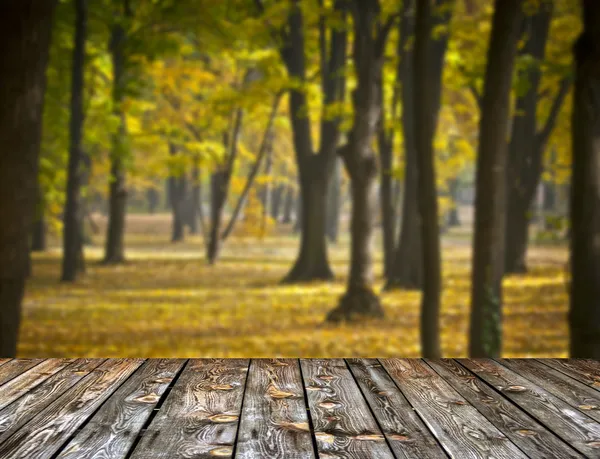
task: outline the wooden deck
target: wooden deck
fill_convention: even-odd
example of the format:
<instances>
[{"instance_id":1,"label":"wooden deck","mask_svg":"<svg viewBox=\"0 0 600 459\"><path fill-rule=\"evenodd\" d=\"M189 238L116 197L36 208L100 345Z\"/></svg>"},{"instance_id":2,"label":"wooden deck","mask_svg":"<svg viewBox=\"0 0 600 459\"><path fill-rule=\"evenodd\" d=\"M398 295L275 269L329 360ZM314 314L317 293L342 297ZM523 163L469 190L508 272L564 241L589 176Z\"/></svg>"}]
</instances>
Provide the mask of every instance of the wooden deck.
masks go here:
<instances>
[{"instance_id":1,"label":"wooden deck","mask_svg":"<svg viewBox=\"0 0 600 459\"><path fill-rule=\"evenodd\" d=\"M591 360L500 360L310 359L226 360L204 359L0 359L0 458L60 458L131 459L186 458L409 458L600 458L600 362Z\"/></svg>"}]
</instances>

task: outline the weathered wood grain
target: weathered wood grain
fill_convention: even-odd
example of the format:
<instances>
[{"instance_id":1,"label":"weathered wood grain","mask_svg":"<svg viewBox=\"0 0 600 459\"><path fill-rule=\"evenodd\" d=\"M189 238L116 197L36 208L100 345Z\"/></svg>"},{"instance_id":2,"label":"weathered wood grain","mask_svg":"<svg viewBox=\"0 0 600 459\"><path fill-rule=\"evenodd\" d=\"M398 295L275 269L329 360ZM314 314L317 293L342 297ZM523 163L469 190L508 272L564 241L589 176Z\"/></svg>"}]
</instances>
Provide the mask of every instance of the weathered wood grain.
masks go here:
<instances>
[{"instance_id":1,"label":"weathered wood grain","mask_svg":"<svg viewBox=\"0 0 600 459\"><path fill-rule=\"evenodd\" d=\"M384 359L380 360L397 385L450 456L454 458L485 458L489 457L511 459L527 457L498 429L471 405L444 380L420 359Z\"/></svg>"},{"instance_id":2,"label":"weathered wood grain","mask_svg":"<svg viewBox=\"0 0 600 459\"><path fill-rule=\"evenodd\" d=\"M591 457L600 457L600 424L585 415L554 395L518 374L494 361L486 359L458 359L458 361L531 415L580 452Z\"/></svg>"},{"instance_id":3,"label":"weathered wood grain","mask_svg":"<svg viewBox=\"0 0 600 459\"><path fill-rule=\"evenodd\" d=\"M143 364L104 404L85 426L69 443L57 457L61 459L121 459L125 458L139 433L163 394L177 373L186 361L182 359L152 359Z\"/></svg>"},{"instance_id":4,"label":"weathered wood grain","mask_svg":"<svg viewBox=\"0 0 600 459\"><path fill-rule=\"evenodd\" d=\"M531 417L518 408L513 404L464 367L451 359L431 360L427 359L426 362L449 384L526 454L531 457L541 457L581 458L581 455Z\"/></svg>"},{"instance_id":5,"label":"weathered wood grain","mask_svg":"<svg viewBox=\"0 0 600 459\"><path fill-rule=\"evenodd\" d=\"M12 359L7 358L4 358L0 359L0 366L1 366L6 363L10 361Z\"/></svg>"},{"instance_id":6,"label":"weathered wood grain","mask_svg":"<svg viewBox=\"0 0 600 459\"><path fill-rule=\"evenodd\" d=\"M517 373L571 405L573 407L583 412L588 416L596 421L600 421L600 393L584 384L577 381L567 376L562 373L531 359L498 359L499 363Z\"/></svg>"},{"instance_id":7,"label":"weathered wood grain","mask_svg":"<svg viewBox=\"0 0 600 459\"><path fill-rule=\"evenodd\" d=\"M301 367L319 454L320 458L340 457L349 458L393 458L392 453L381 431L344 360L338 359L301 359Z\"/></svg>"},{"instance_id":8,"label":"weathered wood grain","mask_svg":"<svg viewBox=\"0 0 600 459\"><path fill-rule=\"evenodd\" d=\"M540 359L539 362L563 373L599 391L600 391L600 368L588 360L580 359Z\"/></svg>"},{"instance_id":9,"label":"weathered wood grain","mask_svg":"<svg viewBox=\"0 0 600 459\"><path fill-rule=\"evenodd\" d=\"M26 423L44 409L61 395L68 389L78 382L104 361L103 359L79 359L70 365L47 379L36 387L22 396L0 411L0 444L4 441Z\"/></svg>"},{"instance_id":10,"label":"weathered wood grain","mask_svg":"<svg viewBox=\"0 0 600 459\"><path fill-rule=\"evenodd\" d=\"M50 459L70 437L86 420L112 393L128 376L140 366L143 360L125 359L112 359L105 362L96 368L76 385L69 389L0 445L0 457L16 459Z\"/></svg>"},{"instance_id":11,"label":"weathered wood grain","mask_svg":"<svg viewBox=\"0 0 600 459\"><path fill-rule=\"evenodd\" d=\"M447 456L439 444L420 419L410 404L394 383L379 361L375 359L348 359L348 364L376 418L396 457L410 459L446 458Z\"/></svg>"},{"instance_id":12,"label":"weathered wood grain","mask_svg":"<svg viewBox=\"0 0 600 459\"><path fill-rule=\"evenodd\" d=\"M49 359L37 365L25 372L5 383L0 389L0 410L51 376L72 363L75 359Z\"/></svg>"},{"instance_id":13,"label":"weathered wood grain","mask_svg":"<svg viewBox=\"0 0 600 459\"><path fill-rule=\"evenodd\" d=\"M11 380L21 374L39 364L44 361L42 359L13 359L1 366L0 367L0 386Z\"/></svg>"},{"instance_id":14,"label":"weathered wood grain","mask_svg":"<svg viewBox=\"0 0 600 459\"><path fill-rule=\"evenodd\" d=\"M241 408L249 361L244 359L194 359L189 361L158 413L149 426L133 453L132 459L150 459L165 458L174 459L193 458L232 457Z\"/></svg>"},{"instance_id":15,"label":"weathered wood grain","mask_svg":"<svg viewBox=\"0 0 600 459\"><path fill-rule=\"evenodd\" d=\"M257 359L251 361L245 393L236 449L236 459L278 459L309 459L315 457L309 425L298 359Z\"/></svg>"}]
</instances>

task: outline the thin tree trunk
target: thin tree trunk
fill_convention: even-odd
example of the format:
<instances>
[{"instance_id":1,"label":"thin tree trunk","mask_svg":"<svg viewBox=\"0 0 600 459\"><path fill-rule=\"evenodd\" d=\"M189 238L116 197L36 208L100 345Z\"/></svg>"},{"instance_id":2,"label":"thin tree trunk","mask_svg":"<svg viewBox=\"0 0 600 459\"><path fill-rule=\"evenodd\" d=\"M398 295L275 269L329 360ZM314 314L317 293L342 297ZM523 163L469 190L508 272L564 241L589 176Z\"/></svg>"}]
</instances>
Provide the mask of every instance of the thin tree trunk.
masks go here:
<instances>
[{"instance_id":1,"label":"thin tree trunk","mask_svg":"<svg viewBox=\"0 0 600 459\"><path fill-rule=\"evenodd\" d=\"M582 0L584 28L574 47L575 69L575 84L572 119L572 148L573 154L571 200L571 236L570 257L571 271L569 323L570 331L570 357L600 359L600 243L600 153L600 3L594 0Z\"/></svg>"},{"instance_id":2,"label":"thin tree trunk","mask_svg":"<svg viewBox=\"0 0 600 459\"><path fill-rule=\"evenodd\" d=\"M159 197L158 192L154 187L150 187L147 191L148 212L153 215L154 214L155 214L158 207L159 201Z\"/></svg>"},{"instance_id":3,"label":"thin tree trunk","mask_svg":"<svg viewBox=\"0 0 600 459\"><path fill-rule=\"evenodd\" d=\"M192 173L191 194L188 209L188 221L190 229L190 234L196 235L199 231L199 223L201 223L199 217L199 211L201 207L201 195L200 174L200 170L198 162L198 158L195 158L193 167L192 168Z\"/></svg>"},{"instance_id":4,"label":"thin tree trunk","mask_svg":"<svg viewBox=\"0 0 600 459\"><path fill-rule=\"evenodd\" d=\"M177 175L170 174L169 179L169 193L172 215L172 233L171 242L180 242L184 240L185 211L185 178L183 174ZM179 154L179 150L177 146L170 142L169 145L169 152L171 156L175 156Z\"/></svg>"},{"instance_id":5,"label":"thin tree trunk","mask_svg":"<svg viewBox=\"0 0 600 459\"><path fill-rule=\"evenodd\" d=\"M125 114L122 106L124 101L126 82L126 60L124 47L126 39L126 35L123 25L118 22L112 27L110 48L113 64L113 93L114 113L119 119L119 127L117 133L113 134L111 157L108 224L105 248L104 263L113 264L123 263L125 259L124 242L127 198L126 177L124 158L126 151L126 141L127 131ZM127 7L123 15L128 16Z\"/></svg>"},{"instance_id":6,"label":"thin tree trunk","mask_svg":"<svg viewBox=\"0 0 600 459\"><path fill-rule=\"evenodd\" d=\"M380 172L380 200L383 238L384 274L386 278L390 277L393 271L394 252L395 244L395 229L396 217L394 205L392 168L393 166L393 138L386 138L385 129L381 126L378 138L379 142Z\"/></svg>"},{"instance_id":7,"label":"thin tree trunk","mask_svg":"<svg viewBox=\"0 0 600 459\"><path fill-rule=\"evenodd\" d=\"M268 142L268 146L266 154L265 163L264 176L266 177L266 181L263 185L261 191L260 198L262 205L261 234L264 235L266 230L266 226L269 215L269 211L272 205L273 193L272 179L273 157L273 149L272 138L270 138Z\"/></svg>"},{"instance_id":8,"label":"thin tree trunk","mask_svg":"<svg viewBox=\"0 0 600 459\"><path fill-rule=\"evenodd\" d=\"M8 0L0 3L0 62L2 77L0 88L0 136L3 150L0 155L0 255L0 357L15 357L17 352L17 341L21 316L21 305L29 260L31 231L34 220L38 189L38 170L47 64L49 51L52 20L56 1L39 2L31 0Z\"/></svg>"},{"instance_id":9,"label":"thin tree trunk","mask_svg":"<svg viewBox=\"0 0 600 459\"><path fill-rule=\"evenodd\" d=\"M283 215L282 223L286 224L290 224L292 221L292 216L294 211L295 205L295 195L293 187L290 183L286 187L284 208Z\"/></svg>"},{"instance_id":10,"label":"thin tree trunk","mask_svg":"<svg viewBox=\"0 0 600 459\"><path fill-rule=\"evenodd\" d=\"M452 179L449 184L449 188L450 196L452 200L452 208L449 210L447 223L448 227L457 227L461 225L459 214L458 191L458 179Z\"/></svg>"},{"instance_id":11,"label":"thin tree trunk","mask_svg":"<svg viewBox=\"0 0 600 459\"><path fill-rule=\"evenodd\" d=\"M226 198L225 188L226 184L226 172L222 170L216 170L211 176L211 212L209 236L209 240L206 248L207 250L206 256L209 264L214 264L219 256L220 252L222 237L221 239L220 230L222 222L222 216Z\"/></svg>"},{"instance_id":12,"label":"thin tree trunk","mask_svg":"<svg viewBox=\"0 0 600 459\"><path fill-rule=\"evenodd\" d=\"M279 221L281 214L282 206L284 198L285 186L279 183L273 190L273 196L270 213L272 219L277 222Z\"/></svg>"},{"instance_id":13,"label":"thin tree trunk","mask_svg":"<svg viewBox=\"0 0 600 459\"><path fill-rule=\"evenodd\" d=\"M339 223L341 211L341 189L342 169L341 171L342 164L340 160L336 159L333 173L331 183L329 188L327 220L327 235L331 243L336 243L338 239L339 229Z\"/></svg>"},{"instance_id":14,"label":"thin tree trunk","mask_svg":"<svg viewBox=\"0 0 600 459\"><path fill-rule=\"evenodd\" d=\"M502 281L504 270L504 240L506 171L507 151L506 135L509 127L510 93L517 48L523 16L523 0L496 0L485 77L480 124L480 132L477 162L472 278L470 333L469 353L471 357L499 357L501 353L502 321Z\"/></svg>"},{"instance_id":15,"label":"thin tree trunk","mask_svg":"<svg viewBox=\"0 0 600 459\"><path fill-rule=\"evenodd\" d=\"M429 358L439 358L441 354L439 334L439 315L441 291L441 259L439 221L434 150L433 144L441 98L441 88L444 57L447 46L447 35L439 39L431 40L431 32L434 25L430 2L417 1L415 28L414 74L415 97L413 111L415 119L415 145L417 153L418 196L423 274L423 291L421 299L421 340L422 356ZM437 0L434 6L445 8L444 21L449 23L454 0Z\"/></svg>"},{"instance_id":16,"label":"thin tree trunk","mask_svg":"<svg viewBox=\"0 0 600 459\"><path fill-rule=\"evenodd\" d=\"M64 215L62 275L61 281L74 282L84 261L82 255L82 233L83 219L81 190L83 174L82 165L82 143L84 119L83 105L85 61L85 47L87 31L87 0L76 0L75 5L76 15L71 88L70 142L65 210Z\"/></svg>"},{"instance_id":17,"label":"thin tree trunk","mask_svg":"<svg viewBox=\"0 0 600 459\"><path fill-rule=\"evenodd\" d=\"M31 252L41 252L47 250L47 227L45 219L43 204L38 200L36 214L32 233Z\"/></svg>"}]
</instances>

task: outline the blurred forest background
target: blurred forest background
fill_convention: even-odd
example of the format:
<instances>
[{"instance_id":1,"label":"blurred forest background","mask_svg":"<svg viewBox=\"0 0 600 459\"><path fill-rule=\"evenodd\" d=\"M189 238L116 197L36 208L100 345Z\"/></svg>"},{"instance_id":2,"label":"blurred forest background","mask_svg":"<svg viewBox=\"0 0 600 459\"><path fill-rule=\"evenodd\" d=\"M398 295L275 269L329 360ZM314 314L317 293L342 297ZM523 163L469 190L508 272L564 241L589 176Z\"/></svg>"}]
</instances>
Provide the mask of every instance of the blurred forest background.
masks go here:
<instances>
[{"instance_id":1,"label":"blurred forest background","mask_svg":"<svg viewBox=\"0 0 600 459\"><path fill-rule=\"evenodd\" d=\"M355 0L97 0L39 1L22 23L37 24L40 37L29 49L37 58L37 89L42 88L39 149L37 180L26 180L15 165L25 157L1 160L3 242L27 249L0 252L13 268L0 271L0 278L26 277L21 310L6 281L0 289L4 354L12 354L21 311L18 356L209 356L214 357L455 356L562 357L596 352L598 332L593 316L594 287L579 287L588 301L569 316L569 292L577 286L569 259L571 199L578 199L572 174L575 70L573 47L583 28L581 3L571 0ZM580 161L581 184L593 208L599 197L588 168ZM590 284L599 260L583 261L593 243L590 235L578 262L593 272L579 285ZM586 227L598 230L598 217L582 211ZM32 207L31 219L10 219ZM573 333L583 336L578 349Z\"/></svg>"}]
</instances>

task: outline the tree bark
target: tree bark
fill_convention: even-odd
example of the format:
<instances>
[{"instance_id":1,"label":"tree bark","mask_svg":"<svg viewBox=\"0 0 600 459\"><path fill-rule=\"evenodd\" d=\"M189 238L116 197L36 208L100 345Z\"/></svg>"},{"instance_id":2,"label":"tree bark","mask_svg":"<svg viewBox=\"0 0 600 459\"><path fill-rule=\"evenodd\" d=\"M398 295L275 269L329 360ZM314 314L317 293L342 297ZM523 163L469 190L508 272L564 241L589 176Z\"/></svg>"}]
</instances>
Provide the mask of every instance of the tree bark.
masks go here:
<instances>
[{"instance_id":1,"label":"tree bark","mask_svg":"<svg viewBox=\"0 0 600 459\"><path fill-rule=\"evenodd\" d=\"M188 223L190 230L190 234L195 235L199 233L199 227L202 223L199 217L199 213L201 208L201 189L199 159L194 157L194 164L192 168L191 187L191 194L188 209Z\"/></svg>"},{"instance_id":2,"label":"tree bark","mask_svg":"<svg viewBox=\"0 0 600 459\"><path fill-rule=\"evenodd\" d=\"M357 77L357 86L353 93L354 114L352 127L348 136L348 144L340 149L339 153L343 160L351 181L352 204L351 225L351 256L349 277L346 292L342 297L337 307L328 314L327 321L336 322L364 317L384 317L384 312L379 299L373 288L374 279L372 255L373 249L374 219L377 206L376 195L376 180L378 173L378 157L371 147L371 143L376 134L381 114L381 96L378 84L383 66L385 44L389 30L392 25L391 18L383 27L379 21L380 7L379 1L369 2L355 0L352 4L354 28L353 56Z\"/></svg>"},{"instance_id":3,"label":"tree bark","mask_svg":"<svg viewBox=\"0 0 600 459\"><path fill-rule=\"evenodd\" d=\"M543 151L536 143L536 133L538 96L542 70L536 65L523 71L530 87L525 94L517 99L512 125L512 133L508 151L507 170L507 184L508 190L507 213L505 224L506 239L504 264L506 273L526 273L526 253L530 218L529 213L534 195L541 176ZM520 54L530 56L539 61L543 61L552 13L552 2L544 2L535 14L524 18L524 31L528 38Z\"/></svg>"},{"instance_id":4,"label":"tree bark","mask_svg":"<svg viewBox=\"0 0 600 459\"><path fill-rule=\"evenodd\" d=\"M340 119L322 116L319 152L314 154L310 119L306 114L308 103L304 90L294 88L290 90L290 116L298 172L299 194L298 198L302 210L298 216L300 225L301 237L299 252L291 270L282 281L286 283L317 280L331 280L333 276L327 257L326 229L327 217L327 200L330 178L334 167L335 157L340 135L339 129ZM327 47L323 27L321 27L321 69L324 106L343 101L345 93L345 76L343 71L346 59L347 34L343 27L332 27L328 57L324 55ZM299 0L294 0L288 19L288 32L284 33L284 44L280 51L289 75L303 82L306 81L306 67L303 18ZM335 0L334 7L345 18L345 0Z\"/></svg>"},{"instance_id":5,"label":"tree bark","mask_svg":"<svg viewBox=\"0 0 600 459\"><path fill-rule=\"evenodd\" d=\"M584 28L574 47L575 73L575 83L572 120L572 149L573 153L571 199L571 230L570 255L571 273L569 323L570 333L570 357L575 358L585 358L600 359L600 159L600 3L594 0L582 0Z\"/></svg>"},{"instance_id":6,"label":"tree bark","mask_svg":"<svg viewBox=\"0 0 600 459\"><path fill-rule=\"evenodd\" d=\"M523 16L523 0L496 0L487 59L480 125L480 134L477 161L472 276L470 334L469 352L471 357L499 357L501 353L502 321L502 281L504 270L505 199L507 148L506 137L509 127L510 95L517 48Z\"/></svg>"},{"instance_id":7,"label":"tree bark","mask_svg":"<svg viewBox=\"0 0 600 459\"><path fill-rule=\"evenodd\" d=\"M340 160L336 159L332 176L332 179L329 188L329 192L327 208L327 235L330 242L336 243L338 239L341 209L341 191L342 169L341 171L342 164Z\"/></svg>"},{"instance_id":8,"label":"tree bark","mask_svg":"<svg viewBox=\"0 0 600 459\"><path fill-rule=\"evenodd\" d=\"M413 111L415 119L415 145L417 153L418 199L420 219L421 249L424 282L421 300L421 340L422 356L429 358L439 358L441 354L439 335L439 316L441 289L441 261L440 238L434 150L433 144L441 98L441 88L444 57L447 46L447 33L443 38L432 40L431 36L433 27L431 3L418 1L416 8L414 66L413 72L415 91L415 97ZM446 23L450 21L454 0L439 0L435 2L436 8L444 8L443 18Z\"/></svg>"},{"instance_id":9,"label":"tree bark","mask_svg":"<svg viewBox=\"0 0 600 459\"><path fill-rule=\"evenodd\" d=\"M41 137L43 107L52 20L57 1L9 0L0 3L0 71L2 78L0 89L0 136L3 146L0 155L0 261L0 357L15 357L17 352L17 342L21 316L21 306L30 251L30 238L35 215L38 185L38 168Z\"/></svg>"},{"instance_id":10,"label":"tree bark","mask_svg":"<svg viewBox=\"0 0 600 459\"><path fill-rule=\"evenodd\" d=\"M126 142L127 132L126 119L122 104L123 105L127 83L126 68L126 56L125 51L126 33L122 23L118 22L112 26L110 44L110 49L113 65L113 95L114 113L119 119L119 127L112 140L112 150L110 156L111 167L110 172L109 203L109 209L107 233L105 248L104 263L111 264L118 264L124 262L125 258L124 247L124 241L126 218L127 191L126 184L126 174L124 161L127 148ZM127 7L127 0L124 0L124 16L128 17L130 13Z\"/></svg>"},{"instance_id":11,"label":"tree bark","mask_svg":"<svg viewBox=\"0 0 600 459\"><path fill-rule=\"evenodd\" d=\"M450 196L452 200L452 208L449 210L447 223L448 227L457 227L461 225L459 214L458 191L459 185L457 179L452 179L449 184L449 190Z\"/></svg>"},{"instance_id":12,"label":"tree bark","mask_svg":"<svg viewBox=\"0 0 600 459\"><path fill-rule=\"evenodd\" d=\"M66 200L63 221L64 226L63 239L62 282L74 282L84 261L82 254L82 239L83 217L81 190L83 176L82 163L82 144L84 119L83 102L84 92L85 48L87 30L87 0L76 0L75 5L76 12L74 46L72 64L70 132L70 144L67 177Z\"/></svg>"},{"instance_id":13,"label":"tree bark","mask_svg":"<svg viewBox=\"0 0 600 459\"><path fill-rule=\"evenodd\" d=\"M175 175L171 173L169 177L169 195L172 214L172 233L171 242L180 242L184 240L185 217L186 217L185 206L185 190L186 186L184 174ZM169 154L173 157L179 154L179 150L177 146L171 142L169 142Z\"/></svg>"},{"instance_id":14,"label":"tree bark","mask_svg":"<svg viewBox=\"0 0 600 459\"><path fill-rule=\"evenodd\" d=\"M226 200L225 185L227 179L225 170L216 170L211 176L211 212L209 236L209 240L206 248L207 252L206 255L208 263L212 265L216 262L220 252L221 244L220 230L222 222L222 215Z\"/></svg>"},{"instance_id":15,"label":"tree bark","mask_svg":"<svg viewBox=\"0 0 600 459\"><path fill-rule=\"evenodd\" d=\"M378 146L380 162L380 202L382 225L384 266L384 277L388 278L391 277L393 270L395 239L395 232L396 214L394 204L392 167L393 169L393 137L390 135L388 139L383 123L380 123L378 138ZM383 82L379 84L382 86Z\"/></svg>"}]
</instances>

